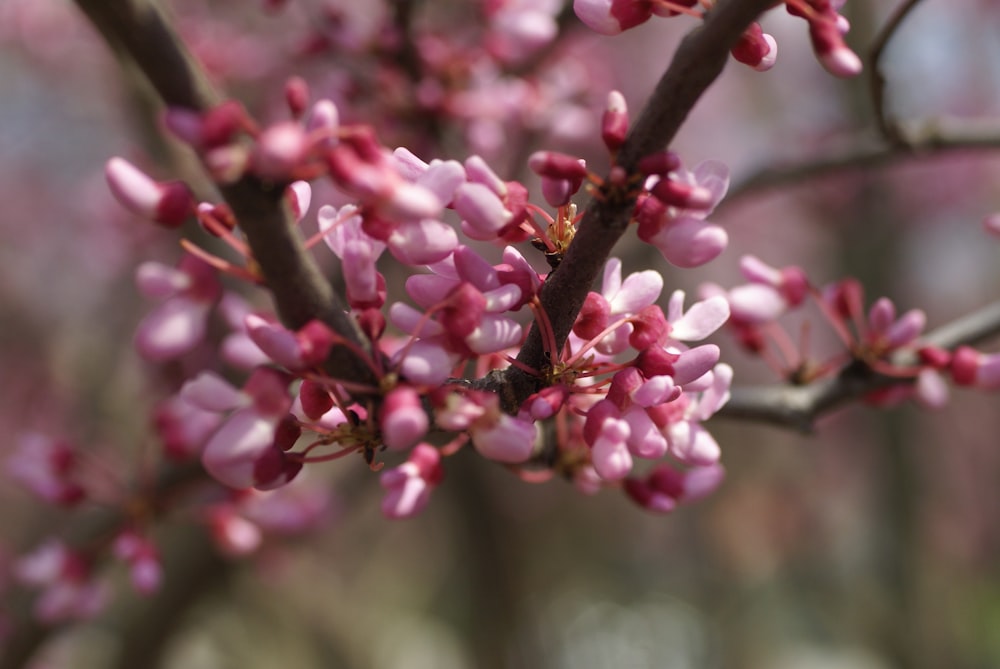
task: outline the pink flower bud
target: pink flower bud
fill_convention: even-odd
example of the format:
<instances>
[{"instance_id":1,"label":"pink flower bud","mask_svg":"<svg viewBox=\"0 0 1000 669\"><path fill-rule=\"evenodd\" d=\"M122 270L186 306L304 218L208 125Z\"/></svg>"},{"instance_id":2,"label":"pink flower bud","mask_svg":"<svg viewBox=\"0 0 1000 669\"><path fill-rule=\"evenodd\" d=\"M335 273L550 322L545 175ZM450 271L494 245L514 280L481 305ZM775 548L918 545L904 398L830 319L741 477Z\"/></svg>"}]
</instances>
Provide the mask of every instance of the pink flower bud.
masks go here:
<instances>
[{"instance_id":1,"label":"pink flower bud","mask_svg":"<svg viewBox=\"0 0 1000 669\"><path fill-rule=\"evenodd\" d=\"M705 187L694 185L668 178L661 178L651 189L651 194L666 205L684 209L706 210L712 208L715 203L713 193Z\"/></svg>"},{"instance_id":2,"label":"pink flower bud","mask_svg":"<svg viewBox=\"0 0 1000 669\"><path fill-rule=\"evenodd\" d=\"M809 32L815 54L825 69L832 74L839 77L850 77L858 75L862 70L862 63L859 57L844 43L838 22L824 16L811 21Z\"/></svg>"},{"instance_id":3,"label":"pink flower bud","mask_svg":"<svg viewBox=\"0 0 1000 669\"><path fill-rule=\"evenodd\" d=\"M682 352L674 364L674 382L678 385L684 386L698 379L707 373L718 363L720 356L720 348L713 344L705 344Z\"/></svg>"},{"instance_id":4,"label":"pink flower bud","mask_svg":"<svg viewBox=\"0 0 1000 669\"><path fill-rule=\"evenodd\" d=\"M302 77L294 76L288 79L285 84L285 100L293 117L298 118L302 116L308 104L310 93L308 84Z\"/></svg>"},{"instance_id":5,"label":"pink flower bud","mask_svg":"<svg viewBox=\"0 0 1000 669\"><path fill-rule=\"evenodd\" d=\"M607 148L613 152L618 150L624 142L629 128L629 119L625 97L618 91L611 91L608 96L607 105L601 120L601 132L602 140Z\"/></svg>"},{"instance_id":6,"label":"pink flower bud","mask_svg":"<svg viewBox=\"0 0 1000 669\"><path fill-rule=\"evenodd\" d=\"M583 160L570 155L553 151L537 151L528 158L528 165L530 169L540 176L552 179L561 179L575 181L584 179L588 174Z\"/></svg>"},{"instance_id":7,"label":"pink flower bud","mask_svg":"<svg viewBox=\"0 0 1000 669\"><path fill-rule=\"evenodd\" d=\"M512 213L506 209L499 196L486 185L479 183L464 183L456 190L453 205L456 211L462 218L479 236L475 237L485 240L494 239L513 217Z\"/></svg>"},{"instance_id":8,"label":"pink flower bud","mask_svg":"<svg viewBox=\"0 0 1000 669\"><path fill-rule=\"evenodd\" d=\"M303 381L299 389L299 399L305 416L313 420L317 420L334 407L334 401L332 396L327 388L321 384L307 379Z\"/></svg>"},{"instance_id":9,"label":"pink flower bud","mask_svg":"<svg viewBox=\"0 0 1000 669\"><path fill-rule=\"evenodd\" d=\"M609 302L601 294L591 291L587 295L573 327L573 332L582 339L589 340L599 335L609 324L611 309Z\"/></svg>"},{"instance_id":10,"label":"pink flower bud","mask_svg":"<svg viewBox=\"0 0 1000 669\"><path fill-rule=\"evenodd\" d=\"M257 139L250 157L250 165L255 174L264 179L281 182L289 181L294 170L302 164L308 153L310 146L305 130L295 121L285 121L270 126L263 131Z\"/></svg>"},{"instance_id":11,"label":"pink flower bud","mask_svg":"<svg viewBox=\"0 0 1000 669\"><path fill-rule=\"evenodd\" d=\"M477 420L469 430L475 449L484 457L498 462L509 463L520 463L530 458L534 450L537 430L533 423L501 413L485 420Z\"/></svg>"},{"instance_id":12,"label":"pink flower bud","mask_svg":"<svg viewBox=\"0 0 1000 669\"><path fill-rule=\"evenodd\" d=\"M660 343L670 334L671 326L667 321L660 307L654 304L643 308L634 316L630 320L633 326L633 330L629 337L629 345L640 351Z\"/></svg>"},{"instance_id":13,"label":"pink flower bud","mask_svg":"<svg viewBox=\"0 0 1000 669\"><path fill-rule=\"evenodd\" d=\"M646 21L653 15L652 3L639 0L574 0L573 7L575 13L582 22L597 33L605 35L615 35Z\"/></svg>"},{"instance_id":14,"label":"pink flower bud","mask_svg":"<svg viewBox=\"0 0 1000 669\"><path fill-rule=\"evenodd\" d=\"M111 191L118 201L130 211L168 227L177 228L194 212L194 200L189 188L182 182L158 182L152 179L126 160L117 157L109 160L105 169L105 175Z\"/></svg>"},{"instance_id":15,"label":"pink flower bud","mask_svg":"<svg viewBox=\"0 0 1000 669\"><path fill-rule=\"evenodd\" d=\"M650 176L652 175L663 176L679 168L681 164L680 159L676 153L664 150L643 157L637 164L637 169L643 174Z\"/></svg>"},{"instance_id":16,"label":"pink flower bud","mask_svg":"<svg viewBox=\"0 0 1000 669\"><path fill-rule=\"evenodd\" d=\"M777 46L773 37L763 32L759 24L755 22L746 30L731 51L734 58L738 61L748 65L758 71L765 71L773 67L776 60Z\"/></svg>"},{"instance_id":17,"label":"pink flower bud","mask_svg":"<svg viewBox=\"0 0 1000 669\"><path fill-rule=\"evenodd\" d=\"M440 464L440 455L436 448L422 442L414 448L406 462L398 467L386 470L380 475L380 483L387 493L381 504L382 513L387 517L395 519L411 517L424 509L429 501L431 491L439 484L443 477L444 471Z\"/></svg>"},{"instance_id":18,"label":"pink flower bud","mask_svg":"<svg viewBox=\"0 0 1000 669\"><path fill-rule=\"evenodd\" d=\"M410 386L400 385L387 394L383 403L381 425L383 441L389 449L402 450L414 445L425 436L429 427L429 419L416 390Z\"/></svg>"}]
</instances>

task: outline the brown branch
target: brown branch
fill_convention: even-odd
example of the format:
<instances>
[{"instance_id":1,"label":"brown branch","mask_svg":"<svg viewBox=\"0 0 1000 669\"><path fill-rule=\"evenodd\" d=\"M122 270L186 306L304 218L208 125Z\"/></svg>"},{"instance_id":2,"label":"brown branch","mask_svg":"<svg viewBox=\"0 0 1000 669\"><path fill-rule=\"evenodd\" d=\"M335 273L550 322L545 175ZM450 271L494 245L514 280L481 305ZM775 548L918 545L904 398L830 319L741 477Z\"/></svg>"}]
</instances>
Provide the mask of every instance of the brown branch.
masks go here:
<instances>
[{"instance_id":1,"label":"brown branch","mask_svg":"<svg viewBox=\"0 0 1000 669\"><path fill-rule=\"evenodd\" d=\"M313 259L306 251L295 227L294 219L284 197L284 184L267 184L248 174L232 185L219 187L223 197L234 213L273 296L279 316L287 327L297 329L313 319L319 319L358 347L369 349L365 339ZM218 103L222 98L212 87L200 64L189 53L156 4L147 0L76 0L78 5L122 59L140 69L166 105L204 111ZM371 370L347 347L335 346L324 368L333 376L378 385Z\"/></svg>"},{"instance_id":2,"label":"brown branch","mask_svg":"<svg viewBox=\"0 0 1000 669\"><path fill-rule=\"evenodd\" d=\"M873 391L896 385L912 383L913 379L892 377L876 373L861 363L852 363L844 368L840 374L803 386L777 385L735 388L730 400L716 415L720 417L766 423L795 429L807 433L812 431L815 421L821 416L832 411ZM924 343L951 350L961 345L977 345L1000 335L1000 302L996 302L944 325L929 333L922 339ZM912 353L902 353L892 360L896 365L909 366L916 362Z\"/></svg>"},{"instance_id":3,"label":"brown branch","mask_svg":"<svg viewBox=\"0 0 1000 669\"><path fill-rule=\"evenodd\" d=\"M870 91L876 117L877 126L881 134L890 145L906 144L907 140L897 122L889 117L885 108L887 83L881 68L881 59L889 43L904 20L918 4L922 0L905 0L896 10L874 40L870 53L871 68Z\"/></svg>"},{"instance_id":4,"label":"brown branch","mask_svg":"<svg viewBox=\"0 0 1000 669\"><path fill-rule=\"evenodd\" d=\"M943 119L935 122L925 122L921 128L913 128L905 132L905 142L885 147L861 147L823 159L761 169L743 180L731 190L719 208L729 207L738 201L761 192L839 174L886 166L901 162L964 151L969 152L994 151L1000 148L1000 122L990 119L980 121Z\"/></svg>"},{"instance_id":5,"label":"brown branch","mask_svg":"<svg viewBox=\"0 0 1000 669\"><path fill-rule=\"evenodd\" d=\"M747 27L764 11L774 4L774 0L721 0L707 15L704 24L685 37L619 152L617 164L632 174L639 159L668 146L694 106L725 66L730 50ZM635 196L622 197L605 188L589 204L579 225L575 238L558 269L551 273L542 287L540 298L542 307L552 323L556 344L562 347L587 294L615 244L627 228L635 205ZM485 379L484 387L500 393L506 410L513 411L540 385L538 379L513 367ZM530 368L543 369L548 363L538 328L533 326L517 360Z\"/></svg>"}]
</instances>

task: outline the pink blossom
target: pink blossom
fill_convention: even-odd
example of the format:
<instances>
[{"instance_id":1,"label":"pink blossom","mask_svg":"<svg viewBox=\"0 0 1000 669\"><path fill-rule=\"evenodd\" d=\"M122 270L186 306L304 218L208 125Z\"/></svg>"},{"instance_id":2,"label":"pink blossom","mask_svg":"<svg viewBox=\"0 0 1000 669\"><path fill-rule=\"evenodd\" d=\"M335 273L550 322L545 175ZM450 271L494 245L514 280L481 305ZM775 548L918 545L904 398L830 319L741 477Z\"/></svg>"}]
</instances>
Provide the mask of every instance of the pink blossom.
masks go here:
<instances>
[{"instance_id":1,"label":"pink blossom","mask_svg":"<svg viewBox=\"0 0 1000 669\"><path fill-rule=\"evenodd\" d=\"M573 9L579 19L595 32L606 35L615 35L638 25L650 19L653 13L653 3L646 0L574 0Z\"/></svg>"},{"instance_id":2,"label":"pink blossom","mask_svg":"<svg viewBox=\"0 0 1000 669\"><path fill-rule=\"evenodd\" d=\"M336 336L330 328L318 320L313 320L294 332L254 314L248 314L245 323L247 333L252 341L274 362L292 371L301 371L322 364L326 359L335 340Z\"/></svg>"},{"instance_id":3,"label":"pink blossom","mask_svg":"<svg viewBox=\"0 0 1000 669\"><path fill-rule=\"evenodd\" d=\"M380 482L386 493L381 506L382 513L387 517L395 519L412 517L424 509L429 501L431 491L441 482L444 472L440 462L440 453L432 446L422 443L414 447L407 461L400 466L384 471L380 477Z\"/></svg>"},{"instance_id":4,"label":"pink blossom","mask_svg":"<svg viewBox=\"0 0 1000 669\"><path fill-rule=\"evenodd\" d=\"M44 502L67 507L75 505L84 499L86 492L81 483L76 451L70 444L46 436L40 433L30 432L18 436L16 449L6 460L6 470L8 475Z\"/></svg>"},{"instance_id":5,"label":"pink blossom","mask_svg":"<svg viewBox=\"0 0 1000 669\"><path fill-rule=\"evenodd\" d=\"M166 456L170 459L180 461L199 455L204 445L220 424L222 419L218 412L206 410L187 401L179 395L170 397L158 404L153 413L153 425L162 443Z\"/></svg>"},{"instance_id":6,"label":"pink blossom","mask_svg":"<svg viewBox=\"0 0 1000 669\"><path fill-rule=\"evenodd\" d=\"M113 555L128 565L130 582L135 590L142 595L151 595L159 590L163 577L163 571L158 549L152 542L134 531L126 530L115 538L112 548Z\"/></svg>"},{"instance_id":7,"label":"pink blossom","mask_svg":"<svg viewBox=\"0 0 1000 669\"><path fill-rule=\"evenodd\" d=\"M105 175L109 186L116 199L129 211L171 228L176 228L194 213L194 200L190 190L183 182L157 182L124 159L115 157L108 161L105 170Z\"/></svg>"},{"instance_id":8,"label":"pink blossom","mask_svg":"<svg viewBox=\"0 0 1000 669\"><path fill-rule=\"evenodd\" d=\"M724 250L728 242L728 235L722 228L705 220L725 194L729 183L728 167L716 161L705 161L689 171L678 168L667 177L649 177L655 197L648 197L640 203L636 217L639 223L638 236L643 240L657 247L666 260L677 266L687 268L699 266L712 260Z\"/></svg>"},{"instance_id":9,"label":"pink blossom","mask_svg":"<svg viewBox=\"0 0 1000 669\"><path fill-rule=\"evenodd\" d=\"M142 356L153 362L162 362L180 357L194 348L203 340L206 328L206 318L222 292L213 268L194 256L186 255L181 259L176 273L147 264L141 267L137 280L144 290L165 299L157 308L147 315L137 329L135 337L136 347Z\"/></svg>"},{"instance_id":10,"label":"pink blossom","mask_svg":"<svg viewBox=\"0 0 1000 669\"><path fill-rule=\"evenodd\" d=\"M387 394L381 407L382 413L380 424L385 445L391 449L402 450L412 446L425 436L429 427L429 419L426 411L416 390L410 386L399 385Z\"/></svg>"},{"instance_id":11,"label":"pink blossom","mask_svg":"<svg viewBox=\"0 0 1000 669\"><path fill-rule=\"evenodd\" d=\"M109 598L107 584L93 580L90 566L82 557L65 546L60 540L51 539L31 552L19 558L12 566L12 572L15 579L23 584L40 588L42 592L35 601L32 612L39 622L50 624L93 618L105 608Z\"/></svg>"}]
</instances>

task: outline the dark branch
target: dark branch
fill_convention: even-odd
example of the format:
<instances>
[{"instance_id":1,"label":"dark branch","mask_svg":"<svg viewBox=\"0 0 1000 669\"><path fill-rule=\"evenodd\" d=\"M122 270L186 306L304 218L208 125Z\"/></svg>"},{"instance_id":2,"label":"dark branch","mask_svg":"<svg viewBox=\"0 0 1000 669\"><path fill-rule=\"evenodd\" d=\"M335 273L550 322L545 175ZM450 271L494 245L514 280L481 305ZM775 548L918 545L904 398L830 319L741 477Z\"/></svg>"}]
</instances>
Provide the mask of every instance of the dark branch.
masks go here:
<instances>
[{"instance_id":1,"label":"dark branch","mask_svg":"<svg viewBox=\"0 0 1000 669\"><path fill-rule=\"evenodd\" d=\"M969 152L992 151L1000 149L1000 123L995 120L972 121L967 119L950 121L942 119L936 122L927 122L920 128L914 128L906 131L906 142L885 147L862 147L838 155L801 163L764 168L749 176L732 189L720 206L725 208L744 198L764 191L807 182L811 180L849 172L855 172L891 165L895 163L964 151Z\"/></svg>"}]
</instances>

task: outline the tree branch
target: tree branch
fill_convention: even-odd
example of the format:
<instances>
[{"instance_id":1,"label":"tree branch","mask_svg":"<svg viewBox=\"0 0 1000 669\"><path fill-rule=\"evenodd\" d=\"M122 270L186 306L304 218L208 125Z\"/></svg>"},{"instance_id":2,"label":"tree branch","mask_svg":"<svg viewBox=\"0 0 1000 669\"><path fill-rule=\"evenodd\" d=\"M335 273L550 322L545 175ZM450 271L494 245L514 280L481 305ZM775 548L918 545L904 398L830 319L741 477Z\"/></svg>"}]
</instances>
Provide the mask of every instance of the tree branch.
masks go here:
<instances>
[{"instance_id":1,"label":"tree branch","mask_svg":"<svg viewBox=\"0 0 1000 669\"><path fill-rule=\"evenodd\" d=\"M989 119L979 121L942 119L937 121L928 121L905 132L906 141L883 147L863 146L832 157L794 164L761 169L743 180L732 189L720 205L719 209L731 206L738 201L763 191L796 184L841 173L858 171L885 166L908 160L962 151L994 151L1000 148L1000 121Z\"/></svg>"},{"instance_id":2,"label":"tree branch","mask_svg":"<svg viewBox=\"0 0 1000 669\"><path fill-rule=\"evenodd\" d=\"M776 385L735 388L730 400L716 415L720 417L761 422L796 429L805 433L811 432L818 417L874 391L896 385L913 383L913 379L887 376L873 371L863 364L855 362L847 366L836 376L823 379L805 386ZM976 345L1000 335L1000 300L946 324L927 334L922 341L927 344L951 350L961 345ZM896 356L892 362L900 366L911 366L917 362L913 354L908 352Z\"/></svg>"},{"instance_id":3,"label":"tree branch","mask_svg":"<svg viewBox=\"0 0 1000 669\"><path fill-rule=\"evenodd\" d=\"M908 143L906 138L897 122L889 117L885 108L886 96L886 80L881 68L881 60L886 48L902 23L905 19L921 0L905 0L896 10L874 40L870 54L871 68L870 91L879 131L889 144L894 145Z\"/></svg>"}]
</instances>

